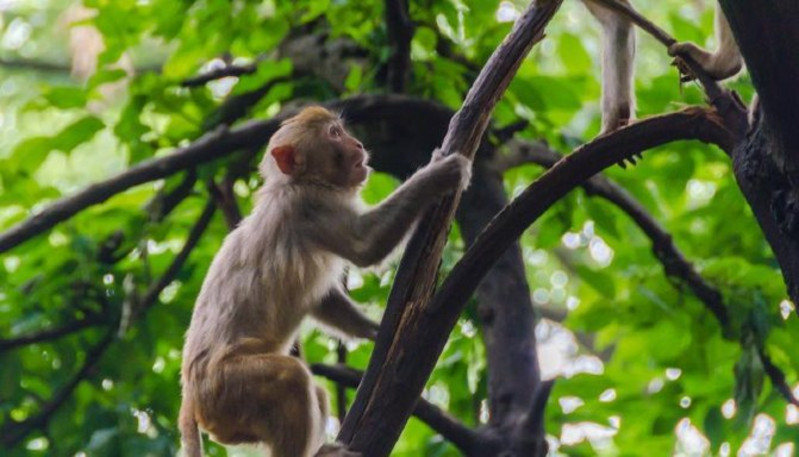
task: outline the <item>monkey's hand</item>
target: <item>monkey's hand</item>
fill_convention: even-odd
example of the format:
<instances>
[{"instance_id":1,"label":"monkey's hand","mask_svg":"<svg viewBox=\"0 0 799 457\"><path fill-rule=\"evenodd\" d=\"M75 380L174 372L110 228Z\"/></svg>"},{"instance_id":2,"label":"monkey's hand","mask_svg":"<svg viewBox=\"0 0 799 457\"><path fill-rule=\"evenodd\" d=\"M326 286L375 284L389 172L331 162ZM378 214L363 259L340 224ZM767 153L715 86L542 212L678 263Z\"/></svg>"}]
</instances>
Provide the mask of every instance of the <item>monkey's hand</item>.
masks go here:
<instances>
[{"instance_id":1,"label":"monkey's hand","mask_svg":"<svg viewBox=\"0 0 799 457\"><path fill-rule=\"evenodd\" d=\"M445 190L451 190L454 188L461 190L465 190L469 185L471 177L471 172L472 164L469 159L457 152L444 156L440 149L435 149L431 163L427 165L427 169L435 178Z\"/></svg>"},{"instance_id":2,"label":"monkey's hand","mask_svg":"<svg viewBox=\"0 0 799 457\"><path fill-rule=\"evenodd\" d=\"M707 53L692 42L677 42L669 46L668 50L668 54L674 58L671 64L677 68L680 74L680 82L688 82L696 79L696 76L685 61L686 57L699 61L698 56Z\"/></svg>"},{"instance_id":3,"label":"monkey's hand","mask_svg":"<svg viewBox=\"0 0 799 457\"><path fill-rule=\"evenodd\" d=\"M685 58L690 58L697 62L704 72L714 80L719 81L729 78L737 74L742 69L742 60L737 56L725 58L721 53L712 53L705 50L691 42L683 42L670 45L667 52L676 59L671 63L679 68L681 75L681 82L690 81L696 79L696 75L688 66L685 62Z\"/></svg>"},{"instance_id":4,"label":"monkey's hand","mask_svg":"<svg viewBox=\"0 0 799 457\"><path fill-rule=\"evenodd\" d=\"M337 443L323 445L315 455L315 457L362 457L361 453L348 450L343 444Z\"/></svg>"}]
</instances>

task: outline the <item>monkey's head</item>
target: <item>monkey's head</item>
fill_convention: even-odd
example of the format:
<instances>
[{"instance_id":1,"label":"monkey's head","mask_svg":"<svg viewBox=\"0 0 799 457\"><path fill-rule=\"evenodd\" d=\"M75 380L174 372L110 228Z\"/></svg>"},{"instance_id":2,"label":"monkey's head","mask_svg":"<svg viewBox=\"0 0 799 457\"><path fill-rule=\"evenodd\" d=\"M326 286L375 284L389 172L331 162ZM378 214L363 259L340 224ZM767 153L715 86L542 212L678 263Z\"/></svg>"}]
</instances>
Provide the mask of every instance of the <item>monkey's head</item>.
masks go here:
<instances>
[{"instance_id":1,"label":"monkey's head","mask_svg":"<svg viewBox=\"0 0 799 457\"><path fill-rule=\"evenodd\" d=\"M319 183L345 189L353 189L358 187L368 178L369 170L367 166L368 155L361 142L349 134L338 116L322 107L314 106L306 108L295 116L285 121L271 139L264 157L259 168L265 179L281 179L296 183Z\"/></svg>"}]
</instances>

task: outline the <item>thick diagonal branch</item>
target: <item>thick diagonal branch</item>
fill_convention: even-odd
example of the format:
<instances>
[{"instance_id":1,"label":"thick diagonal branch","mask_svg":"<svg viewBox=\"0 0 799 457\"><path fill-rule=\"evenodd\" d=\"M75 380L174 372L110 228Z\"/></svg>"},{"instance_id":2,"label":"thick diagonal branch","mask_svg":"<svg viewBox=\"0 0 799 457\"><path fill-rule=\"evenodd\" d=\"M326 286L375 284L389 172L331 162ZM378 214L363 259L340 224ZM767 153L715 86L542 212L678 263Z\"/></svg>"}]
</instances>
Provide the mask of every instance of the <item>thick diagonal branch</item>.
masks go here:
<instances>
[{"instance_id":1,"label":"thick diagonal branch","mask_svg":"<svg viewBox=\"0 0 799 457\"><path fill-rule=\"evenodd\" d=\"M414 402L421 392L452 326L445 327L434 345L414 354L415 363L404 368L419 368L414 372L400 372L410 353L402 351L398 344L404 337L403 332L407 326L418 330L425 329L423 316L427 303L435 285L437 270L449 226L460 196L456 194L438 204L423 218L404 255L390 296L378 339L366 375L338 438L355 450L374 457L388 455L411 412ZM452 119L442 146L445 153L461 153L470 158L474 156L495 105L533 44L542 38L545 27L561 4L561 0L533 1L502 44L496 50L476 80L461 108Z\"/></svg>"}]
</instances>

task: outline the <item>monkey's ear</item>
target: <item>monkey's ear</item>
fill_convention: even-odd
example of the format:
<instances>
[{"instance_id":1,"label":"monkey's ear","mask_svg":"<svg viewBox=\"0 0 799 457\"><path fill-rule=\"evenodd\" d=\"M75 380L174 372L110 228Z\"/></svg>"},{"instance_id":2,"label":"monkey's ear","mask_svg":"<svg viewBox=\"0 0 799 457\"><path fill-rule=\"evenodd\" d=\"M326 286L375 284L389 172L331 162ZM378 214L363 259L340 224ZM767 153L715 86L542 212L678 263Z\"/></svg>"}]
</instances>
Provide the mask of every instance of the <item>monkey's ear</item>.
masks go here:
<instances>
[{"instance_id":1,"label":"monkey's ear","mask_svg":"<svg viewBox=\"0 0 799 457\"><path fill-rule=\"evenodd\" d=\"M284 174L291 175L297 170L297 162L295 158L295 151L294 146L288 145L274 147L270 152L275 159L280 170Z\"/></svg>"}]
</instances>

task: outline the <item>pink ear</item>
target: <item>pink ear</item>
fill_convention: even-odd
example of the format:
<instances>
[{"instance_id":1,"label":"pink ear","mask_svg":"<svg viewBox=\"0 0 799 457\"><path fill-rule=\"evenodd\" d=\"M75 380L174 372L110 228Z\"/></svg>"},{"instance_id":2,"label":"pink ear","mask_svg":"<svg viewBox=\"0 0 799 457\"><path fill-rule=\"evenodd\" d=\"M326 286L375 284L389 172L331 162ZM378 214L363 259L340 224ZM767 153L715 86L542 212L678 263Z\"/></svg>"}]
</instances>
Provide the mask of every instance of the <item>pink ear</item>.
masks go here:
<instances>
[{"instance_id":1,"label":"pink ear","mask_svg":"<svg viewBox=\"0 0 799 457\"><path fill-rule=\"evenodd\" d=\"M282 173L290 175L294 172L297 164L294 157L295 151L293 147L289 145L279 146L273 148L271 152L277 163L278 167Z\"/></svg>"}]
</instances>

